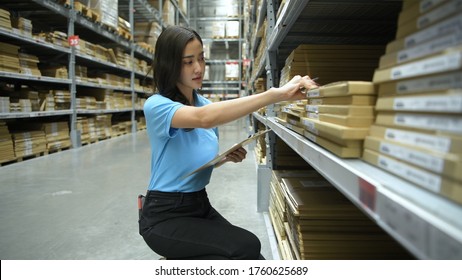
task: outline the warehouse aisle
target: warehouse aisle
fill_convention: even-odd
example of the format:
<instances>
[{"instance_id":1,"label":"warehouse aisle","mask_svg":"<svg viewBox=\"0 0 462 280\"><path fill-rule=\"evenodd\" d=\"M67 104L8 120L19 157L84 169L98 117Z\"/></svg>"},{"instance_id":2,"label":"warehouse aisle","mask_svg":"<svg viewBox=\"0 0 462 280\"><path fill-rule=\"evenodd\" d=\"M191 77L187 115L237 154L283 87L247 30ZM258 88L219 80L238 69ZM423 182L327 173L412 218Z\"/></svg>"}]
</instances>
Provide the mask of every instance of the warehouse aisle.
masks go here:
<instances>
[{"instance_id":1,"label":"warehouse aisle","mask_svg":"<svg viewBox=\"0 0 462 280\"><path fill-rule=\"evenodd\" d=\"M146 132L142 131L135 134L123 136L82 147L22 162L0 167L0 259L110 259L158 259L159 257L149 249L138 232L136 196L140 193L144 193L149 178L150 166L150 150ZM208 191L213 205L230 221L255 233L262 240L263 255L268 259L272 258L268 235L263 214L256 212L257 190L256 165L253 153L249 151L247 159L243 163L235 164L229 163L215 170ZM223 150L246 137L245 121L242 119L220 128L220 146Z\"/></svg>"}]
</instances>

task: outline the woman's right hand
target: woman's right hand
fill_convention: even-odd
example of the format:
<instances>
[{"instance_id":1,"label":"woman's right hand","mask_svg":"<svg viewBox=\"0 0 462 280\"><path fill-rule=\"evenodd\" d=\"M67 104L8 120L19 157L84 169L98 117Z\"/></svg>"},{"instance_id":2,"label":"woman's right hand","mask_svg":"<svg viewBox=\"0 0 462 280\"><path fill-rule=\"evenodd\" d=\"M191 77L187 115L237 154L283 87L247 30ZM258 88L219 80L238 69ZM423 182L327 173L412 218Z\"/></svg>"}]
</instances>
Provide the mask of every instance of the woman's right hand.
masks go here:
<instances>
[{"instance_id":1,"label":"woman's right hand","mask_svg":"<svg viewBox=\"0 0 462 280\"><path fill-rule=\"evenodd\" d=\"M272 88L282 95L282 101L291 100L298 100L306 98L306 94L301 92L301 88L308 90L318 87L316 83L310 79L308 75L301 77L300 75L296 75L286 84L279 88Z\"/></svg>"}]
</instances>

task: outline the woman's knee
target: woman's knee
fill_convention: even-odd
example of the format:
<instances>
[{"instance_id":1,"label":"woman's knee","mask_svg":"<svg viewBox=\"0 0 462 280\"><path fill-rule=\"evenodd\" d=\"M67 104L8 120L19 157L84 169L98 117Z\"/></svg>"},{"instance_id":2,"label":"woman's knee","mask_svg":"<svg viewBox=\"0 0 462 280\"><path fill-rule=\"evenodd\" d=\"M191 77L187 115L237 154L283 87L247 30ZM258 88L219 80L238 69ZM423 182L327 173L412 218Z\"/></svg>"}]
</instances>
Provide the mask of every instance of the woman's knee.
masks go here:
<instances>
[{"instance_id":1,"label":"woman's knee","mask_svg":"<svg viewBox=\"0 0 462 280\"><path fill-rule=\"evenodd\" d=\"M260 241L256 235L244 229L241 234L237 235L235 239L233 240L234 244L234 251L231 256L232 259L247 259L252 260L250 259L256 260L260 258L261 245Z\"/></svg>"}]
</instances>

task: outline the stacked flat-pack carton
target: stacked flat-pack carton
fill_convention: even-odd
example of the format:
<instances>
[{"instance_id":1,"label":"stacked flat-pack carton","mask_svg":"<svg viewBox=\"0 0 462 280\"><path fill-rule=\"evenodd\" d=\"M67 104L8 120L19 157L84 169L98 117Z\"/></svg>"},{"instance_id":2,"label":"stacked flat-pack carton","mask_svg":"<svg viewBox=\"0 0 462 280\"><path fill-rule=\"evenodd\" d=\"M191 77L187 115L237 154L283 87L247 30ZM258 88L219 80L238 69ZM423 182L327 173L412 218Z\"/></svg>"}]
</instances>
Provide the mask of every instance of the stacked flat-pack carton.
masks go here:
<instances>
[{"instance_id":1,"label":"stacked flat-pack carton","mask_svg":"<svg viewBox=\"0 0 462 280\"><path fill-rule=\"evenodd\" d=\"M439 194L458 203L462 203L462 44L462 1L458 0L425 1L405 1L400 15L396 39L387 45L387 52L381 59L379 67L375 72L373 81L378 85L377 115L376 122L371 128L370 133L365 142L364 160L429 191Z\"/></svg>"},{"instance_id":2,"label":"stacked flat-pack carton","mask_svg":"<svg viewBox=\"0 0 462 280\"><path fill-rule=\"evenodd\" d=\"M15 160L16 158L14 151L13 140L7 125L5 121L0 121L0 163L4 163L10 161Z\"/></svg>"},{"instance_id":3,"label":"stacked flat-pack carton","mask_svg":"<svg viewBox=\"0 0 462 280\"><path fill-rule=\"evenodd\" d=\"M277 240L281 259L401 259L409 258L408 254L394 240L367 217L351 202L315 170L276 170L272 173L269 212Z\"/></svg>"},{"instance_id":4,"label":"stacked flat-pack carton","mask_svg":"<svg viewBox=\"0 0 462 280\"><path fill-rule=\"evenodd\" d=\"M71 147L71 141L69 133L69 127L67 122L51 122L49 123L44 123L42 128L45 133L47 145L47 151L55 151Z\"/></svg>"}]
</instances>

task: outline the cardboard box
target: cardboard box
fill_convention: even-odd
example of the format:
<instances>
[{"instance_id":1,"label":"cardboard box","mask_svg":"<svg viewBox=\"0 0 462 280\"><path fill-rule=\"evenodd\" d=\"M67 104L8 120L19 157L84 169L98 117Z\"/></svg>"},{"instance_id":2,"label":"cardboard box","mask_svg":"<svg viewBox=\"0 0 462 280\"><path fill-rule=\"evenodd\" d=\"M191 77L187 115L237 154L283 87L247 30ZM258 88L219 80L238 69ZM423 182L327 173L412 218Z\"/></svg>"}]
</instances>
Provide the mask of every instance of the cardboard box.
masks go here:
<instances>
[{"instance_id":1,"label":"cardboard box","mask_svg":"<svg viewBox=\"0 0 462 280\"><path fill-rule=\"evenodd\" d=\"M399 81L393 81L385 83L380 84L378 87L379 96L384 96L398 94L409 94L416 93L431 92L444 91L448 89L462 88L462 71L455 71L441 74L415 78Z\"/></svg>"},{"instance_id":2,"label":"cardboard box","mask_svg":"<svg viewBox=\"0 0 462 280\"><path fill-rule=\"evenodd\" d=\"M436 7L440 5L449 1L450 0L428 0L418 1L412 0L414 1L408 1L406 5L405 6L403 2L403 8L399 15L398 22L398 26L402 25L408 21L416 18L422 15L423 14L427 13Z\"/></svg>"},{"instance_id":3,"label":"cardboard box","mask_svg":"<svg viewBox=\"0 0 462 280\"><path fill-rule=\"evenodd\" d=\"M345 140L359 140L363 139L367 136L369 128L355 128L338 125L324 122L317 120L306 118L301 118L302 124L306 130L315 135L320 136L324 138L329 139L334 142L338 143L334 138Z\"/></svg>"},{"instance_id":4,"label":"cardboard box","mask_svg":"<svg viewBox=\"0 0 462 280\"><path fill-rule=\"evenodd\" d=\"M362 145L360 144L356 147L349 147L343 146L313 134L305 130L304 130L303 134L306 138L331 152L337 156L343 158L360 158L362 153ZM362 142L362 141L358 141L358 143L363 143Z\"/></svg>"},{"instance_id":5,"label":"cardboard box","mask_svg":"<svg viewBox=\"0 0 462 280\"><path fill-rule=\"evenodd\" d=\"M375 105L376 101L376 96L368 95L349 95L351 96L336 97L314 98L309 98L308 100L308 104L311 105L363 105L368 106Z\"/></svg>"},{"instance_id":6,"label":"cardboard box","mask_svg":"<svg viewBox=\"0 0 462 280\"><path fill-rule=\"evenodd\" d=\"M370 126L369 135L402 144L421 148L442 153L447 153L462 154L462 136L446 135L437 134L427 131L409 130L393 128L376 125Z\"/></svg>"},{"instance_id":7,"label":"cardboard box","mask_svg":"<svg viewBox=\"0 0 462 280\"><path fill-rule=\"evenodd\" d=\"M379 67L381 69L394 66L401 64L430 56L438 53L443 51L448 48L460 46L462 43L462 33L457 33L455 34L447 34L440 37L435 38L427 42L420 44L416 46L390 53L385 54L380 58Z\"/></svg>"},{"instance_id":8,"label":"cardboard box","mask_svg":"<svg viewBox=\"0 0 462 280\"><path fill-rule=\"evenodd\" d=\"M294 131L301 135L303 135L304 129L303 127L298 126L294 124L288 123L290 122L281 118L276 118L276 120L279 124L280 123L285 126L285 127Z\"/></svg>"},{"instance_id":9,"label":"cardboard box","mask_svg":"<svg viewBox=\"0 0 462 280\"><path fill-rule=\"evenodd\" d=\"M392 142L371 136L367 136L364 142L364 147L367 149L378 152L382 154L427 170L437 174L443 175L454 180L462 181L462 174L460 171L462 167L461 155L437 153L427 150Z\"/></svg>"},{"instance_id":10,"label":"cardboard box","mask_svg":"<svg viewBox=\"0 0 462 280\"><path fill-rule=\"evenodd\" d=\"M365 149L363 153L363 160L369 163L387 171L412 183L427 190L440 195L456 202L462 205L462 188L461 184L455 181L447 179L445 177L434 174L420 168L416 167L410 165L392 158L380 154L371 150Z\"/></svg>"},{"instance_id":11,"label":"cardboard box","mask_svg":"<svg viewBox=\"0 0 462 280\"><path fill-rule=\"evenodd\" d=\"M375 94L375 90L374 86L372 82L358 81L342 81L340 82L330 83L314 89L310 90L306 93L307 98L326 97L348 96L351 95L371 95Z\"/></svg>"},{"instance_id":12,"label":"cardboard box","mask_svg":"<svg viewBox=\"0 0 462 280\"><path fill-rule=\"evenodd\" d=\"M462 135L462 116L458 115L440 115L428 114L406 113L391 113L379 112L376 119L376 124L388 126L394 126L403 128L422 129L422 130L439 131L445 133L449 133L458 135Z\"/></svg>"},{"instance_id":13,"label":"cardboard box","mask_svg":"<svg viewBox=\"0 0 462 280\"><path fill-rule=\"evenodd\" d=\"M420 60L400 65L395 67L383 69L377 69L374 74L373 81L375 83L380 83L394 80L398 80L428 75L438 74L457 70L462 68L462 47L454 49L449 49L441 54L433 56Z\"/></svg>"},{"instance_id":14,"label":"cardboard box","mask_svg":"<svg viewBox=\"0 0 462 280\"><path fill-rule=\"evenodd\" d=\"M424 94L400 97L382 97L378 98L376 106L376 111L400 111L444 113L462 113L462 89L458 89L456 90L451 90L444 93Z\"/></svg>"},{"instance_id":15,"label":"cardboard box","mask_svg":"<svg viewBox=\"0 0 462 280\"><path fill-rule=\"evenodd\" d=\"M407 36L403 38L397 39L387 44L386 49L386 53L396 52L400 50L418 45L437 37L447 34L460 33L462 32L462 12L455 15L438 23L433 25L414 33Z\"/></svg>"},{"instance_id":16,"label":"cardboard box","mask_svg":"<svg viewBox=\"0 0 462 280\"><path fill-rule=\"evenodd\" d=\"M318 114L318 117L319 121L350 127L368 127L374 123L374 116L348 116L329 114Z\"/></svg>"},{"instance_id":17,"label":"cardboard box","mask_svg":"<svg viewBox=\"0 0 462 280\"><path fill-rule=\"evenodd\" d=\"M307 112L331 114L347 116L373 116L375 112L374 111L374 106L364 106L344 105L305 105L305 109Z\"/></svg>"},{"instance_id":18,"label":"cardboard box","mask_svg":"<svg viewBox=\"0 0 462 280\"><path fill-rule=\"evenodd\" d=\"M398 26L396 38L401 38L413 33L438 22L451 16L457 12L460 12L462 9L462 4L461 0L453 0L445 3L418 17L403 24Z\"/></svg>"}]
</instances>

